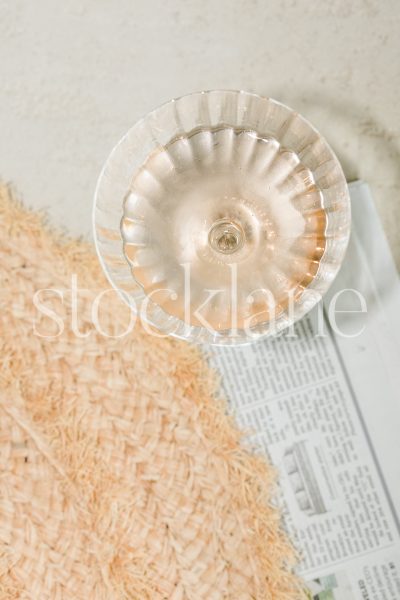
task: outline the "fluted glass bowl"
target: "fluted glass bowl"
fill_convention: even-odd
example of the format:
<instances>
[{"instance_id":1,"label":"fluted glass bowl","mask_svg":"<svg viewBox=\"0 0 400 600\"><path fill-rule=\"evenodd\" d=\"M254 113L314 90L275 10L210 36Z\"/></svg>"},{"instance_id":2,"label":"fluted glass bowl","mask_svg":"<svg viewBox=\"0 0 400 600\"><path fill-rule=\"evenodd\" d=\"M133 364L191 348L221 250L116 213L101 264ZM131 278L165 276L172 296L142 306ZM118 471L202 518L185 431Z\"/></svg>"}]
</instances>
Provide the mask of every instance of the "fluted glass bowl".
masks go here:
<instances>
[{"instance_id":1,"label":"fluted glass bowl","mask_svg":"<svg viewBox=\"0 0 400 600\"><path fill-rule=\"evenodd\" d=\"M331 149L315 128L296 112L276 101L241 91L210 91L196 93L173 100L154 110L133 126L112 151L99 178L95 196L94 228L97 251L108 279L143 322L160 332L200 343L229 344L246 343L280 331L302 317L321 299L337 273L344 256L350 232L350 205L347 184L339 162Z\"/></svg>"}]
</instances>

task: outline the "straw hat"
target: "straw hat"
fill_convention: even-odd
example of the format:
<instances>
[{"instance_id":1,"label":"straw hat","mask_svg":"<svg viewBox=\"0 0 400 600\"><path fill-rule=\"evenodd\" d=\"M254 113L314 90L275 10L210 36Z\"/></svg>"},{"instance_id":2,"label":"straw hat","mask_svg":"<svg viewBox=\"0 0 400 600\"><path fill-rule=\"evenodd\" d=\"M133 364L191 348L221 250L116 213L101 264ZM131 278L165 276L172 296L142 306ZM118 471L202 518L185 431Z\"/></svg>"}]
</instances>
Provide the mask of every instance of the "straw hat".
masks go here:
<instances>
[{"instance_id":1,"label":"straw hat","mask_svg":"<svg viewBox=\"0 0 400 600\"><path fill-rule=\"evenodd\" d=\"M303 597L302 586L290 571L295 555L280 527L278 513L270 504L274 475L270 466L244 448L241 437L218 395L216 379L197 350L181 342L148 335L138 324L125 336L131 315L111 291L101 294L107 287L90 246L55 234L44 225L41 217L24 209L12 199L9 186L0 186L1 306L0 448L2 469L0 488L0 597L39 600L103 600L126 599L142 600L297 599ZM71 284L80 287L76 301L71 295Z\"/></svg>"}]
</instances>

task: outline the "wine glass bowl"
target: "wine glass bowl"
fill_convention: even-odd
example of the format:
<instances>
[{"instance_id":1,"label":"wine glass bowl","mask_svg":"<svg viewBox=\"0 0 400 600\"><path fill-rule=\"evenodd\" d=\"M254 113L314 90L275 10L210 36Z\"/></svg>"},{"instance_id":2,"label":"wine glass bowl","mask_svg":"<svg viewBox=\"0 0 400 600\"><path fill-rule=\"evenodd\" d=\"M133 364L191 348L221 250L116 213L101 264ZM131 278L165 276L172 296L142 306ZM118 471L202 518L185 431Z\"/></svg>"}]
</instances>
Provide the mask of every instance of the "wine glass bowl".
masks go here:
<instances>
[{"instance_id":1,"label":"wine glass bowl","mask_svg":"<svg viewBox=\"0 0 400 600\"><path fill-rule=\"evenodd\" d=\"M338 160L321 135L300 115L276 101L244 92L213 91L192 94L170 102L150 113L130 130L112 152L101 174L97 188L94 215L96 245L104 268L111 282L142 319L160 331L189 340L214 344L232 344L245 343L282 330L309 311L326 291L340 267L348 241L350 226L350 206L347 185Z\"/></svg>"}]
</instances>

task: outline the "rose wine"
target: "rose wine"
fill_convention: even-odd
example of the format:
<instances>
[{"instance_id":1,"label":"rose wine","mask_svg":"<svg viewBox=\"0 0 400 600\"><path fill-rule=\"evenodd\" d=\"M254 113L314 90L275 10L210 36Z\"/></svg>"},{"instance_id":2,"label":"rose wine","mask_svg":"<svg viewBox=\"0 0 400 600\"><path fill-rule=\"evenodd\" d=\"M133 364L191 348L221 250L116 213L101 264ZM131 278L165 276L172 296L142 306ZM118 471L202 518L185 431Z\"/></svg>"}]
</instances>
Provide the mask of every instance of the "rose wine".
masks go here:
<instances>
[{"instance_id":1,"label":"rose wine","mask_svg":"<svg viewBox=\"0 0 400 600\"><path fill-rule=\"evenodd\" d=\"M340 267L348 243L350 228L350 205L347 184L338 160L322 136L300 115L279 102L244 92L228 91L209 91L184 96L160 106L135 124L116 146L106 163L97 185L94 216L96 245L102 265L112 284L146 326L184 339L213 344L233 344L246 343L281 330L306 314L325 293Z\"/></svg>"},{"instance_id":2,"label":"rose wine","mask_svg":"<svg viewBox=\"0 0 400 600\"><path fill-rule=\"evenodd\" d=\"M234 323L238 328L275 318L287 309L289 299L297 300L316 275L325 246L326 215L323 206L323 196L310 171L295 152L285 149L272 137L259 137L256 132L224 126L212 129L198 129L185 136L181 136L151 154L134 177L124 204L122 227L125 254L131 266L133 275L148 296L168 313L182 320L186 317L191 325L202 326L205 321L218 331L230 329Z\"/></svg>"}]
</instances>

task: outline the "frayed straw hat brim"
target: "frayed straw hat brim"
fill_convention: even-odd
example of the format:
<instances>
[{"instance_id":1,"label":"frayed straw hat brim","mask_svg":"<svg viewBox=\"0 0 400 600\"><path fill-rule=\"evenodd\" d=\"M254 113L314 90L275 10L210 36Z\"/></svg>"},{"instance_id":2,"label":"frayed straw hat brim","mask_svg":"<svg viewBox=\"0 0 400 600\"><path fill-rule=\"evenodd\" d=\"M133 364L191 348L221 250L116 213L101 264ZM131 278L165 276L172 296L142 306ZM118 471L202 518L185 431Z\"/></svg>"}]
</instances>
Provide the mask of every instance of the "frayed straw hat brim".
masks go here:
<instances>
[{"instance_id":1,"label":"frayed straw hat brim","mask_svg":"<svg viewBox=\"0 0 400 600\"><path fill-rule=\"evenodd\" d=\"M90 245L57 235L44 225L43 219L13 200L9 186L0 186L1 271L1 304L0 451L2 468L0 495L0 598L43 600L122 600L221 600L297 600L303 596L301 584L291 572L295 554L281 529L279 515L270 503L274 482L274 471L262 458L254 456L241 443L241 436L218 396L218 383L199 352L187 344L146 334L137 324L131 334L119 338L102 335L92 327L93 298L107 286ZM115 336L127 326L128 310L111 291L100 305L99 318L103 331ZM71 324L71 274L76 274L79 289L79 322ZM37 306L49 309L47 316Z\"/></svg>"}]
</instances>

